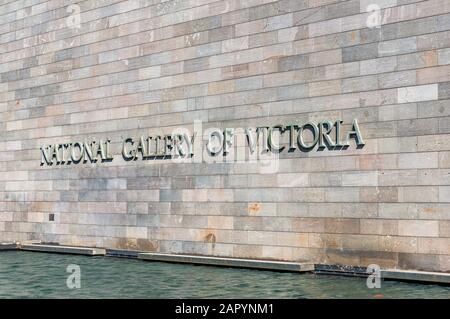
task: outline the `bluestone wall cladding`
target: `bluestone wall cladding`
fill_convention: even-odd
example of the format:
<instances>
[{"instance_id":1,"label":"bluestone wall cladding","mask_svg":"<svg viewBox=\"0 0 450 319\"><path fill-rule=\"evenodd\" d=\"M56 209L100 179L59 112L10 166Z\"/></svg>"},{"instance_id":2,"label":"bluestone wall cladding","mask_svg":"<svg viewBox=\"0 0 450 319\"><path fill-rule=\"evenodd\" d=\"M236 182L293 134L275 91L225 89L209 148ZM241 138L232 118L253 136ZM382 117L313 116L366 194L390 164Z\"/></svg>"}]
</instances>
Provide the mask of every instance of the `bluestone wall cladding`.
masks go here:
<instances>
[{"instance_id":1,"label":"bluestone wall cladding","mask_svg":"<svg viewBox=\"0 0 450 319\"><path fill-rule=\"evenodd\" d=\"M1 0L0 13L0 241L38 240L74 245L209 255L288 260L308 260L323 263L367 266L374 263L380 266L450 272L450 0L218 0L102 0L90 1ZM195 121L201 121L203 128L248 127L285 123L342 119L347 123L357 117L366 147L334 151L281 153L275 173L263 174L257 165L242 163L205 163L177 164L165 159L125 162L119 155L110 163L40 166L41 145L96 138L111 138L114 152L120 155L120 142L124 137L168 133L178 127L192 129ZM54 214L55 221L49 221L49 214Z\"/></svg>"}]
</instances>

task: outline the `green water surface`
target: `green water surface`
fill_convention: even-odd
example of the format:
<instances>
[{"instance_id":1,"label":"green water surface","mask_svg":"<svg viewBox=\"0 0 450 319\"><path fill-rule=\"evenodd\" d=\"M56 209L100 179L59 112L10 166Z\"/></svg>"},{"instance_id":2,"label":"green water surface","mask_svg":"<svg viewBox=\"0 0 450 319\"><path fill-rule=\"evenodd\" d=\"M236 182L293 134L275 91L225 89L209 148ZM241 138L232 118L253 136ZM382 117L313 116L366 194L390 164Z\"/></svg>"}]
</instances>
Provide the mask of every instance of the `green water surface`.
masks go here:
<instances>
[{"instance_id":1,"label":"green water surface","mask_svg":"<svg viewBox=\"0 0 450 319\"><path fill-rule=\"evenodd\" d=\"M0 251L0 298L450 298L450 287L446 286L417 284L392 281L382 281L380 289L367 289L365 278L307 274L286 273L241 269L152 262L130 259L107 257L92 257L17 251ZM81 270L80 289L68 289L66 282L68 277L67 266L72 264L78 265Z\"/></svg>"}]
</instances>

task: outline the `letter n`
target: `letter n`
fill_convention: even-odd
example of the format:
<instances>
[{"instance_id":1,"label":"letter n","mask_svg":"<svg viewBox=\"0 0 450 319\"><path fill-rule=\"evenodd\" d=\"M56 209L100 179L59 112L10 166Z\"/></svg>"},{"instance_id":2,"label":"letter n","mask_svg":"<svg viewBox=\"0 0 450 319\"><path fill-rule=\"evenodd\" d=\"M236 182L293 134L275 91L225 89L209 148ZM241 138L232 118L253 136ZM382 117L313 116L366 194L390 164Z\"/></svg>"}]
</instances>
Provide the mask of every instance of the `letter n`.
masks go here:
<instances>
[{"instance_id":1,"label":"letter n","mask_svg":"<svg viewBox=\"0 0 450 319\"><path fill-rule=\"evenodd\" d=\"M48 153L52 150L48 148L50 147L43 146L40 148L41 152L41 166L45 164L50 165L54 164L53 163L53 157Z\"/></svg>"}]
</instances>

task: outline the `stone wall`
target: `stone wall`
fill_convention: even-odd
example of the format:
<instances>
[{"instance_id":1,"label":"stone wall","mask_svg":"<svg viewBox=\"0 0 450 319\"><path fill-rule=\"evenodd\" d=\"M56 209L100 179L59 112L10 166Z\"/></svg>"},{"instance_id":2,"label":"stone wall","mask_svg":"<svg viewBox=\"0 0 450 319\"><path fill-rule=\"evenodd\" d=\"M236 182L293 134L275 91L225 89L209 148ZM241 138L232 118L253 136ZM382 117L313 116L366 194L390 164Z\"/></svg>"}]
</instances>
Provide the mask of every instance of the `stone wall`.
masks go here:
<instances>
[{"instance_id":1,"label":"stone wall","mask_svg":"<svg viewBox=\"0 0 450 319\"><path fill-rule=\"evenodd\" d=\"M366 265L450 272L450 1L446 0L246 0L104 0L88 1L2 0L0 10L0 240L39 240L64 244L178 253L288 260L308 260L322 263L368 266ZM356 118L366 145L357 148L353 141L348 148L284 152L269 160L270 169L256 162L225 161L218 155L213 163L201 158L203 142L197 145L195 160L179 163L169 158L125 161L120 155L123 140L128 137L169 134L179 127L204 134L210 128L245 128L342 119L344 132ZM41 165L41 146L109 138L114 161Z\"/></svg>"}]
</instances>

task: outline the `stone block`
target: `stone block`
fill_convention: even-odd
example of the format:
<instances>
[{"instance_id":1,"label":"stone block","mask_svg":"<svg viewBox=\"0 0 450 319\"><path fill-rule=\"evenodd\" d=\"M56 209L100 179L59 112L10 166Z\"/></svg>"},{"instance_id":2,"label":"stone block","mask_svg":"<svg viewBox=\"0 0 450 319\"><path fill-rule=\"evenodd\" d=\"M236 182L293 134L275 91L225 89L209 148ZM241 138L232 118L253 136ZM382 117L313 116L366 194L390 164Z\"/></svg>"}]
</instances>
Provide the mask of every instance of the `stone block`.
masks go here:
<instances>
[{"instance_id":1,"label":"stone block","mask_svg":"<svg viewBox=\"0 0 450 319\"><path fill-rule=\"evenodd\" d=\"M439 237L439 221L411 220L398 220L398 235L403 236L426 237Z\"/></svg>"}]
</instances>

